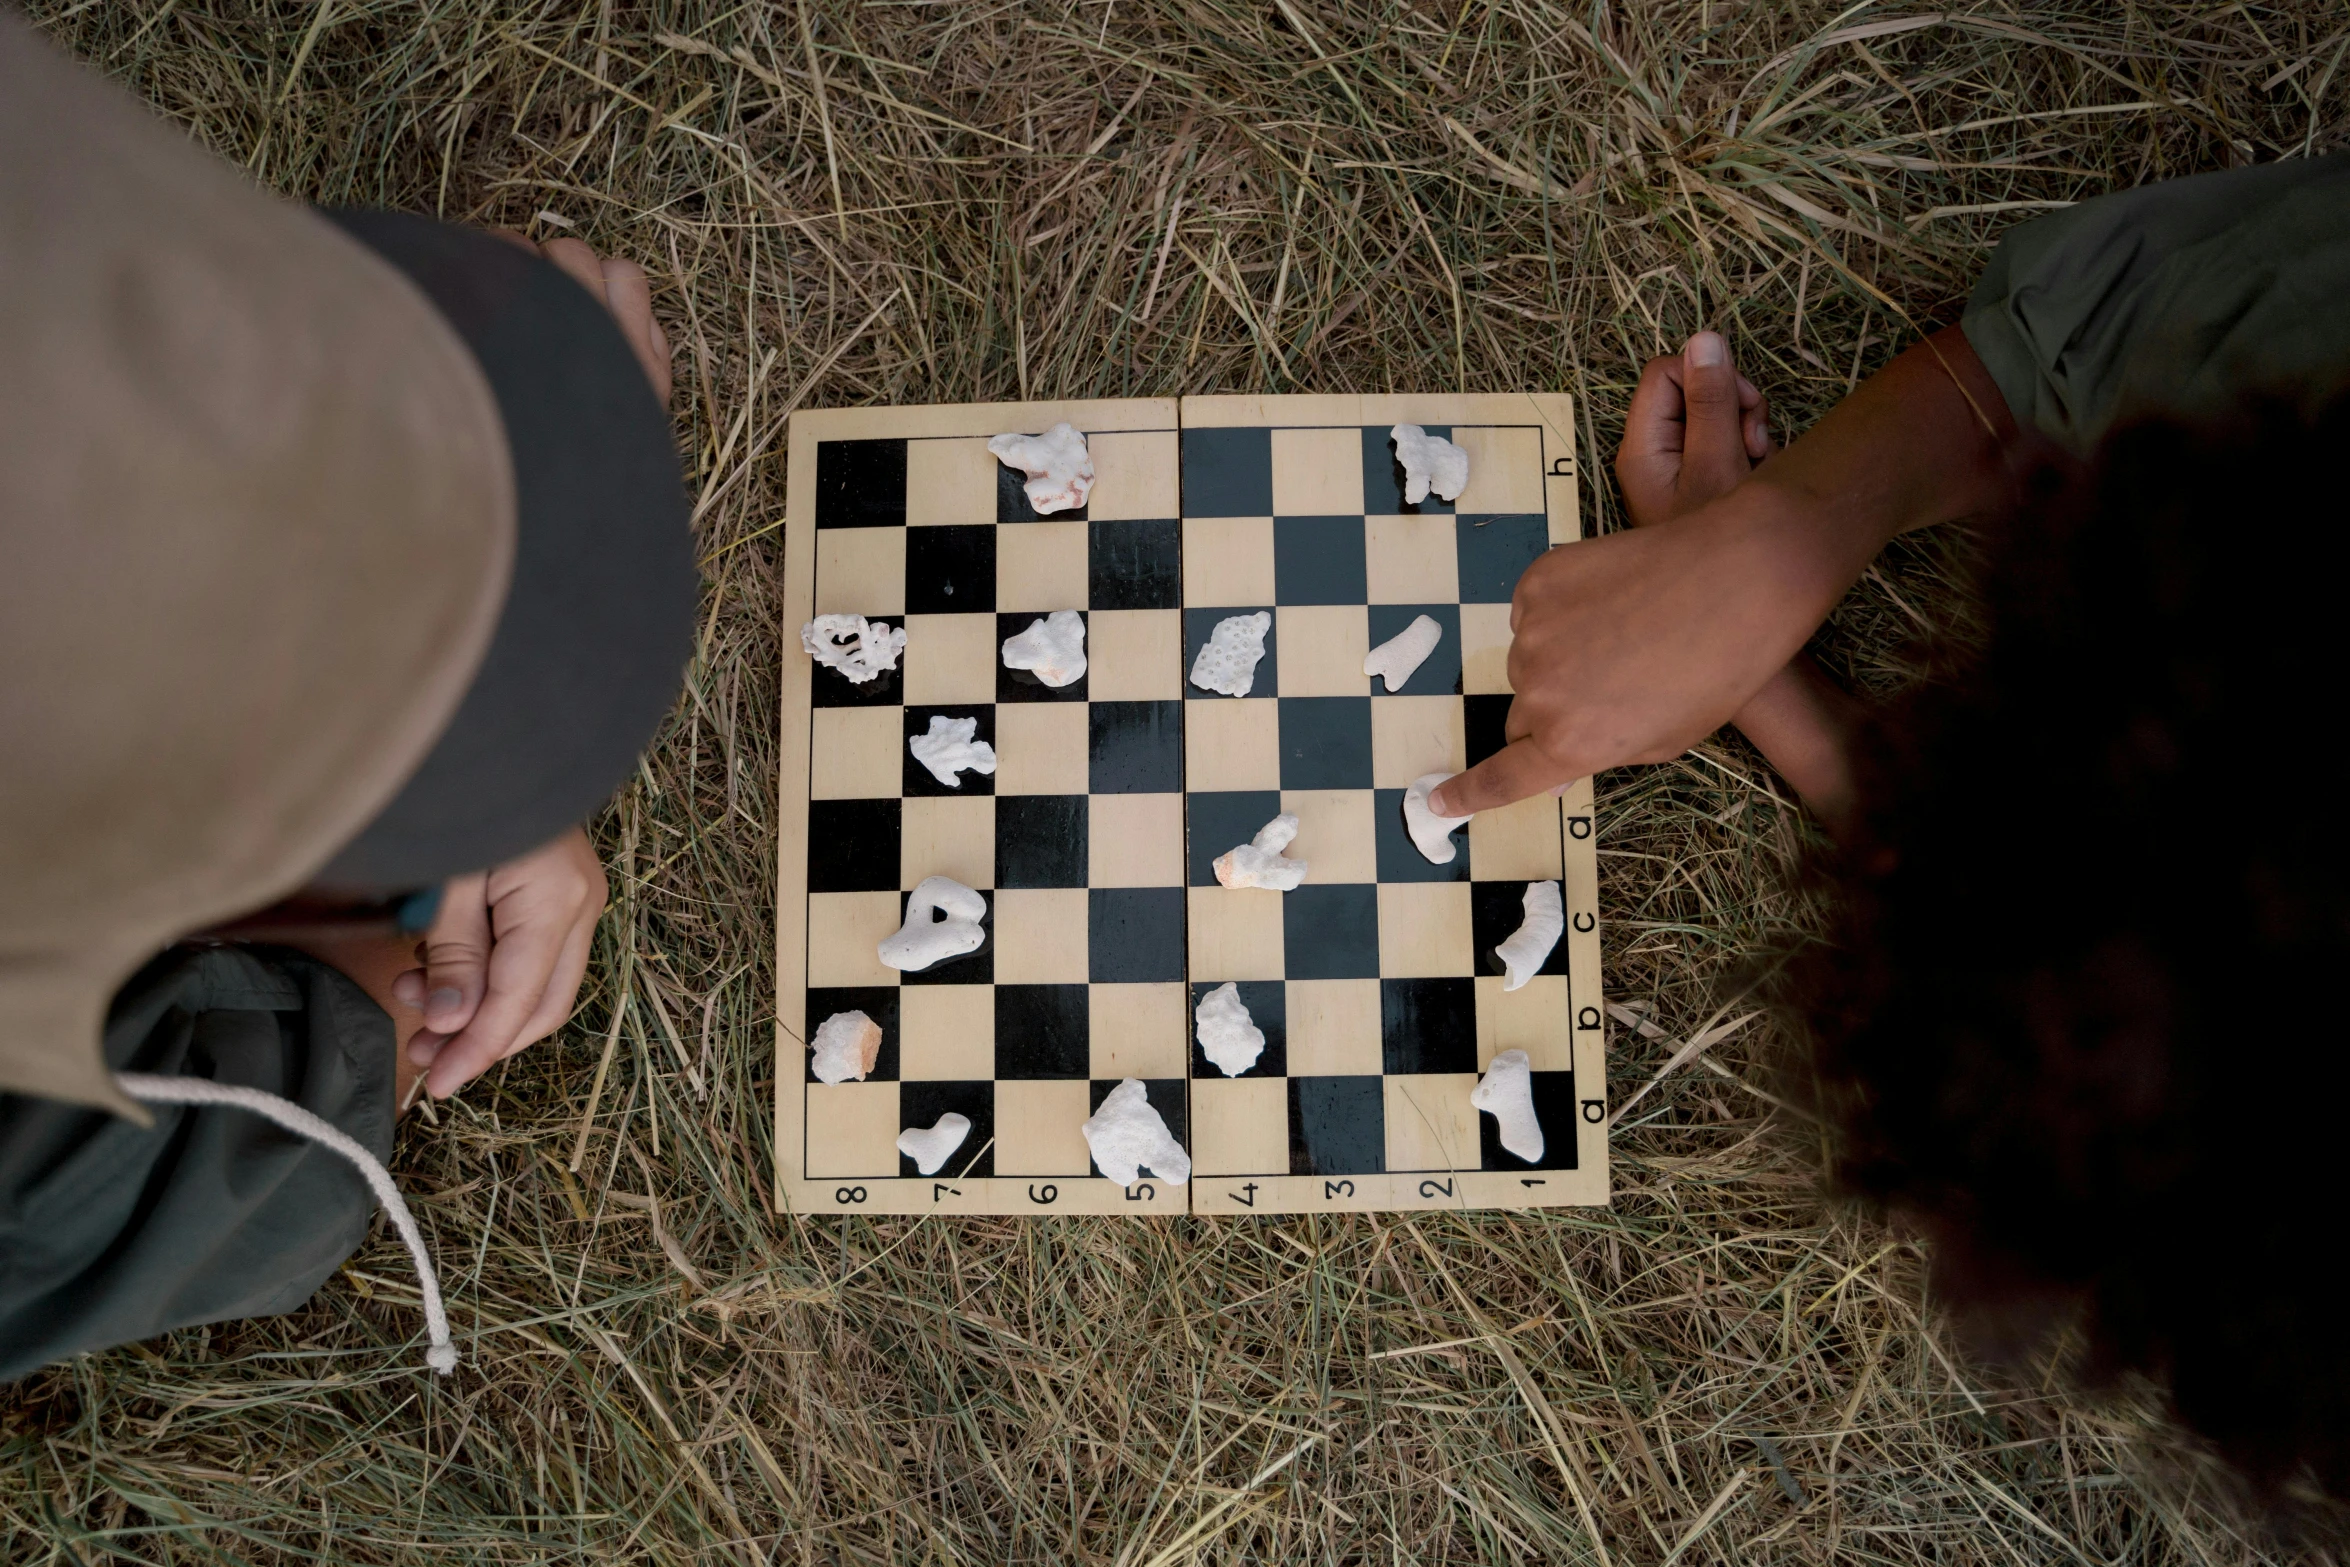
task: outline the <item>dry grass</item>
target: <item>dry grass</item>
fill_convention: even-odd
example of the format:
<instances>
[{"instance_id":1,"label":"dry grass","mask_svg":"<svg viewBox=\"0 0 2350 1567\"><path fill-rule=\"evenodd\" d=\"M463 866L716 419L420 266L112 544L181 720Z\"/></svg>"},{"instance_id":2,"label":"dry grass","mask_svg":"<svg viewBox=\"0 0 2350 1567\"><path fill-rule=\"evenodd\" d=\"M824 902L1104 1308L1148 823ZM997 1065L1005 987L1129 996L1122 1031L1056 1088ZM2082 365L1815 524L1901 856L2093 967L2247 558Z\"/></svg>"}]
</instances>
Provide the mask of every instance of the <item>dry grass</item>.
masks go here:
<instances>
[{"instance_id":1,"label":"dry grass","mask_svg":"<svg viewBox=\"0 0 2350 1567\"><path fill-rule=\"evenodd\" d=\"M768 1212L772 761L783 418L797 406L1222 390L1563 387L1582 396L1592 454L1606 453L1640 360L1713 323L1797 428L1928 323L1949 320L1999 230L2022 214L2132 183L2336 145L2349 95L2344 5L1982 0L1945 19L1818 0L781 0L777 1L40 0L50 31L272 185L307 196L575 233L648 264L679 351L677 411L710 587L689 697L601 829L617 891L579 1022L402 1137L398 1167L443 1261L466 1364L445 1384L420 1372L413 1288L396 1243L377 1240L303 1312L89 1357L26 1381L0 1402L0 1527L9 1561L1308 1562L2238 1562L2261 1555L2142 1435L2142 1410L1989 1381L1937 1334L1909 1244L1818 1202L1808 1140L1759 1093L1772 1041L1749 1022L1655 1089L1619 1130L1611 1213L1207 1221L777 1219ZM1619 1100L1717 1012L1725 979L1804 917L1780 888L1803 834L1753 757L1728 743L1602 781L1604 888ZM1880 689L1914 677L1904 640L1964 623L1963 540L1895 550L1823 639L1843 669ZM576 1179L567 1167L620 986L634 995Z\"/></svg>"}]
</instances>

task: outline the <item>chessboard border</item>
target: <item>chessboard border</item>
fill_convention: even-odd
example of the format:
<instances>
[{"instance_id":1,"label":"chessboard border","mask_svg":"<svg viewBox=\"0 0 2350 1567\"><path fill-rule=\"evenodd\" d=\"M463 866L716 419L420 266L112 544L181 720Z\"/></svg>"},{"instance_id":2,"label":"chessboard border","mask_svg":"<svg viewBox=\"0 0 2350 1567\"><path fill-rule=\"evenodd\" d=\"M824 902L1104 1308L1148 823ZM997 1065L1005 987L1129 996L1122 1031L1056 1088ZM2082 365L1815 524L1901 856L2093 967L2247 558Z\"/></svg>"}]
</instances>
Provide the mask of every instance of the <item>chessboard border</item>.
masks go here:
<instances>
[{"instance_id":1,"label":"chessboard border","mask_svg":"<svg viewBox=\"0 0 2350 1567\"><path fill-rule=\"evenodd\" d=\"M805 1014L808 933L805 891L808 815L804 788L796 811L785 782L809 776L813 664L799 655L792 632L812 617L815 593L817 446L825 440L970 438L1066 421L1090 433L1241 427L1321 427L1402 422L1466 425L1539 425L1545 432L1545 509L1554 546L1582 538L1572 398L1565 393L1505 394L1302 394L942 405L796 411L788 420L778 794L775 1210L779 1213L1224 1213L1605 1205L1609 1194L1605 1116L1604 1027L1597 1029L1588 1056L1575 1029L1578 1169L1529 1175L1499 1170L1375 1175L1328 1182L1317 1176L1252 1177L1263 1196L1204 1192L1200 1179L1183 1188L1148 1182L1123 1190L1100 1176L966 1179L891 1176L839 1181L809 1179L804 1170L805 1139L786 1136L787 1118L806 1104L805 1044L794 1026ZM1593 911L1589 929L1569 931L1570 1006L1576 1005L1572 974L1599 975L1595 857L1573 853L1570 820L1593 821L1589 779L1578 781L1560 801L1567 909ZM801 897L786 896L787 866L800 866ZM1559 1185L1557 1192L1532 1193L1528 1180ZM1564 457L1549 458L1553 437Z\"/></svg>"}]
</instances>

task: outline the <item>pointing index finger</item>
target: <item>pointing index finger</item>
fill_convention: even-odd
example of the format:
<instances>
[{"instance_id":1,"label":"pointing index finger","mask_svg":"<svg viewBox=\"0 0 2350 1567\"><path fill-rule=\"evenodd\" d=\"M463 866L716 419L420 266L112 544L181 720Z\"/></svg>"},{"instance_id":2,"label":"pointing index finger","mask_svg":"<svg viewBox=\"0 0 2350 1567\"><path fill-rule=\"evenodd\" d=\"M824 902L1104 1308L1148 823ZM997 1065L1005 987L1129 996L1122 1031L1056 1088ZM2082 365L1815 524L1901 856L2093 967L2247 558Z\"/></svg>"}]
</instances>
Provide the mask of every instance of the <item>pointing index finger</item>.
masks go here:
<instances>
[{"instance_id":1,"label":"pointing index finger","mask_svg":"<svg viewBox=\"0 0 2350 1567\"><path fill-rule=\"evenodd\" d=\"M1505 806L1572 780L1570 776L1528 739L1520 739L1437 788L1429 802L1430 808L1444 815L1460 816Z\"/></svg>"}]
</instances>

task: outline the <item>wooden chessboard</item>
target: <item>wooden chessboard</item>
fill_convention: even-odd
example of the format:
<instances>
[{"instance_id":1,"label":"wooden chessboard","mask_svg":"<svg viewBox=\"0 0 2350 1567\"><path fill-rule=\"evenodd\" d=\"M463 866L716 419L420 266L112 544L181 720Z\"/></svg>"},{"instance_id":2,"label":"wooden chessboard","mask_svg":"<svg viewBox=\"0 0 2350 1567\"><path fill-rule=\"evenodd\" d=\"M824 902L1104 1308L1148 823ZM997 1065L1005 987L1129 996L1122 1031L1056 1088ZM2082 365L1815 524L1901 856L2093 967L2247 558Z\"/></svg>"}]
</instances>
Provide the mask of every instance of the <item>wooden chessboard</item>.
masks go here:
<instances>
[{"instance_id":1,"label":"wooden chessboard","mask_svg":"<svg viewBox=\"0 0 2350 1567\"><path fill-rule=\"evenodd\" d=\"M785 591L787 633L818 613L853 613L905 627L899 669L861 686L812 663L787 634L780 787L778 1202L803 1212L1267 1212L1602 1203L1607 1195L1593 815L1589 783L1475 819L1453 864L1431 866L1404 835L1399 800L1412 778L1469 765L1502 745L1511 589L1537 554L1579 537L1570 401L1565 396L1239 397L804 412L791 420ZM1095 1170L1078 1126L1126 1077L1138 1078L1196 1167L1187 1187L1148 1178L1122 1189ZM912 887L931 873L954 877L987 897L986 944L969 956L903 975L877 962ZM1064 420L1085 431L1098 477L1086 509L1039 519L985 441ZM1504 1151L1467 1096L1494 1053L1528 1051L1546 1150L1532 1163ZM1217 886L1209 862L1284 810L1298 816L1308 882L1288 894ZM1387 430L1404 420L1447 435L1471 453L1471 482L1456 503L1405 504ZM1185 684L1193 657L1221 618L1262 609L1274 618L1251 694L1235 699ZM1527 882L1560 879L1570 928L1537 978L1507 993L1492 948L1516 927ZM1059 690L1001 666L1001 641L1062 608L1086 618L1088 673ZM1227 1078L1196 1049L1191 1008L1232 980L1268 1042L1254 1068ZM881 1058L864 1081L814 1079L805 1042L827 1015L852 1008L881 1024ZM941 786L906 749L934 714L975 718L999 769ZM1423 613L1443 628L1437 650L1398 693L1360 673L1365 653ZM935 1177L920 1176L894 1140L950 1110L970 1118L972 1134Z\"/></svg>"}]
</instances>

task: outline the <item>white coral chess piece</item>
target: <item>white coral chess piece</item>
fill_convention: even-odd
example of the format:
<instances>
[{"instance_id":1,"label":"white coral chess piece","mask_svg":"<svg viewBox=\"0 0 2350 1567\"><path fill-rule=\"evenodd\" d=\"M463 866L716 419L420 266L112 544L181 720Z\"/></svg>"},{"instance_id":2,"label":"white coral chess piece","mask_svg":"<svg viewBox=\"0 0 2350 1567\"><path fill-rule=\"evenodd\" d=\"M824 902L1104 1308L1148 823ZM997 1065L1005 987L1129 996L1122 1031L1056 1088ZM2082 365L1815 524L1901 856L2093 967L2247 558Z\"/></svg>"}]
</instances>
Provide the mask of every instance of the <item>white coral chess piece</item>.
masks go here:
<instances>
[{"instance_id":1,"label":"white coral chess piece","mask_svg":"<svg viewBox=\"0 0 2350 1567\"><path fill-rule=\"evenodd\" d=\"M1520 928L1495 948L1508 973L1503 989L1511 992L1523 986L1539 971L1565 930L1560 883L1554 879L1529 883L1522 899L1523 916Z\"/></svg>"},{"instance_id":2,"label":"white coral chess piece","mask_svg":"<svg viewBox=\"0 0 2350 1567\"><path fill-rule=\"evenodd\" d=\"M1439 815L1428 806L1428 795L1455 774L1431 773L1416 779L1405 792L1402 805L1407 830L1417 850L1432 864L1449 864L1455 857L1457 849L1450 835L1471 818Z\"/></svg>"},{"instance_id":3,"label":"white coral chess piece","mask_svg":"<svg viewBox=\"0 0 2350 1567\"><path fill-rule=\"evenodd\" d=\"M1391 431L1397 457L1405 472L1406 482L1403 498L1406 504L1419 504L1432 491L1444 501L1456 500L1469 480L1469 462L1466 450L1442 437L1429 435L1417 424L1397 424Z\"/></svg>"},{"instance_id":4,"label":"white coral chess piece","mask_svg":"<svg viewBox=\"0 0 2350 1567\"><path fill-rule=\"evenodd\" d=\"M952 1111L942 1114L936 1124L928 1129L908 1128L899 1133L896 1145L901 1154L915 1162L918 1172L925 1176L935 1175L967 1138L972 1124L968 1117Z\"/></svg>"},{"instance_id":5,"label":"white coral chess piece","mask_svg":"<svg viewBox=\"0 0 2350 1567\"><path fill-rule=\"evenodd\" d=\"M1032 671L1043 684L1053 687L1066 687L1085 675L1087 664L1085 653L1086 625L1080 613L1063 609L1032 623L1026 630L1006 639L1002 645L1002 660L1007 669Z\"/></svg>"},{"instance_id":6,"label":"white coral chess piece","mask_svg":"<svg viewBox=\"0 0 2350 1567\"><path fill-rule=\"evenodd\" d=\"M1148 1101L1144 1083L1130 1076L1113 1089L1096 1112L1081 1127L1095 1163L1114 1184L1126 1188L1141 1178L1142 1168L1171 1185L1185 1185L1192 1169L1190 1157L1172 1134L1157 1110Z\"/></svg>"},{"instance_id":7,"label":"white coral chess piece","mask_svg":"<svg viewBox=\"0 0 2350 1567\"><path fill-rule=\"evenodd\" d=\"M1251 844L1237 846L1213 860L1213 868L1220 885L1229 888L1259 888L1281 892L1293 890L1305 880L1309 867L1305 860L1285 857L1282 852L1295 840L1300 824L1297 816L1285 813L1276 816L1256 833Z\"/></svg>"},{"instance_id":8,"label":"white coral chess piece","mask_svg":"<svg viewBox=\"0 0 2350 1567\"><path fill-rule=\"evenodd\" d=\"M1195 658L1189 677L1191 685L1236 697L1246 696L1253 686L1254 669L1264 655L1264 638L1272 623L1270 613L1261 611L1252 614L1228 617L1220 621Z\"/></svg>"},{"instance_id":9,"label":"white coral chess piece","mask_svg":"<svg viewBox=\"0 0 2350 1567\"><path fill-rule=\"evenodd\" d=\"M817 1078L828 1085L867 1077L876 1064L883 1036L882 1031L863 1011L849 1011L830 1015L812 1038L812 1070Z\"/></svg>"},{"instance_id":10,"label":"white coral chess piece","mask_svg":"<svg viewBox=\"0 0 2350 1567\"><path fill-rule=\"evenodd\" d=\"M925 878L910 894L904 923L900 930L877 945L878 961L901 972L920 971L946 959L976 951L986 940L981 923L988 909L983 895L947 877L934 875Z\"/></svg>"},{"instance_id":11,"label":"white coral chess piece","mask_svg":"<svg viewBox=\"0 0 2350 1567\"><path fill-rule=\"evenodd\" d=\"M1431 617L1422 613L1403 631L1371 650L1364 660L1363 670L1366 677L1383 677L1388 692L1393 693L1401 688L1438 645L1442 634L1441 625Z\"/></svg>"},{"instance_id":12,"label":"white coral chess piece","mask_svg":"<svg viewBox=\"0 0 2350 1567\"><path fill-rule=\"evenodd\" d=\"M904 630L851 614L831 614L818 616L803 626L801 637L804 649L819 664L836 669L853 683L861 684L894 667L907 638Z\"/></svg>"},{"instance_id":13,"label":"white coral chess piece","mask_svg":"<svg viewBox=\"0 0 2350 1567\"><path fill-rule=\"evenodd\" d=\"M1023 488L1032 509L1041 516L1084 507L1096 476L1084 436L1064 421L1040 435L1005 434L994 437L988 444L989 453L1029 476Z\"/></svg>"},{"instance_id":14,"label":"white coral chess piece","mask_svg":"<svg viewBox=\"0 0 2350 1567\"><path fill-rule=\"evenodd\" d=\"M1533 1105L1529 1055L1524 1050L1514 1049L1500 1052L1470 1096L1470 1103L1479 1111L1493 1115L1498 1123L1499 1139L1504 1148L1529 1164L1541 1159L1545 1149L1544 1135Z\"/></svg>"},{"instance_id":15,"label":"white coral chess piece","mask_svg":"<svg viewBox=\"0 0 2350 1567\"><path fill-rule=\"evenodd\" d=\"M976 739L976 717L952 718L942 714L931 715L926 735L910 737L908 744L912 754L943 786L960 788L959 772L966 769L981 774L993 774L997 764L995 752L987 742Z\"/></svg>"},{"instance_id":16,"label":"white coral chess piece","mask_svg":"<svg viewBox=\"0 0 2350 1567\"><path fill-rule=\"evenodd\" d=\"M1264 1033L1255 1025L1234 983L1226 982L1203 997L1195 1010L1197 1035L1203 1055L1228 1077L1237 1077L1253 1067L1262 1054L1266 1041Z\"/></svg>"}]
</instances>

